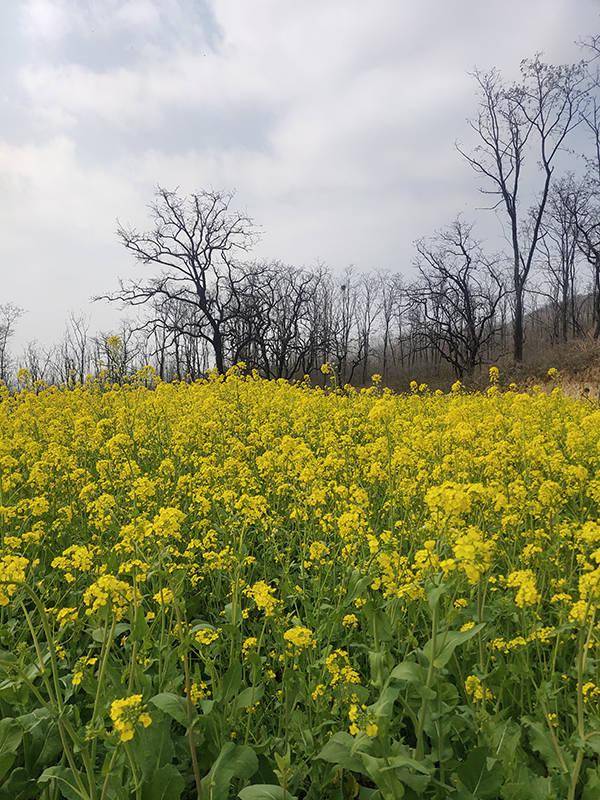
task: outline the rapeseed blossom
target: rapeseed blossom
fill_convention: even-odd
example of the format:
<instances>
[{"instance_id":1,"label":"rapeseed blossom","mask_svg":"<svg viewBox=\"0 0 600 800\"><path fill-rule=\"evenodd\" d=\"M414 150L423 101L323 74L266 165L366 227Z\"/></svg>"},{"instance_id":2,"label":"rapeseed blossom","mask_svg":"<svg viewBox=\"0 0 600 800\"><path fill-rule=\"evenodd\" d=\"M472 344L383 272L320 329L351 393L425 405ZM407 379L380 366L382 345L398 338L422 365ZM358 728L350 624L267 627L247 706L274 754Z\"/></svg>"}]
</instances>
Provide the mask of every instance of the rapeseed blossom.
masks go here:
<instances>
[{"instance_id":1,"label":"rapeseed blossom","mask_svg":"<svg viewBox=\"0 0 600 800\"><path fill-rule=\"evenodd\" d=\"M314 637L313 631L308 628L301 626L294 626L284 632L283 637L284 639L291 647L294 652L299 653L307 648L316 646L316 641Z\"/></svg>"},{"instance_id":2,"label":"rapeseed blossom","mask_svg":"<svg viewBox=\"0 0 600 800\"><path fill-rule=\"evenodd\" d=\"M125 742L131 741L134 737L136 728L140 725L146 728L151 724L152 718L147 712L143 710L142 695L135 694L128 697L113 701L110 707L110 716L113 726L119 737L120 741Z\"/></svg>"},{"instance_id":3,"label":"rapeseed blossom","mask_svg":"<svg viewBox=\"0 0 600 800\"><path fill-rule=\"evenodd\" d=\"M25 581L27 567L29 566L29 560L23 556L5 555L0 560L0 606L4 606L8 605L11 597L16 591L19 584Z\"/></svg>"},{"instance_id":4,"label":"rapeseed blossom","mask_svg":"<svg viewBox=\"0 0 600 800\"><path fill-rule=\"evenodd\" d=\"M482 682L476 675L469 675L465 682L465 689L468 696L476 702L484 702L493 699L493 694Z\"/></svg>"},{"instance_id":5,"label":"rapeseed blossom","mask_svg":"<svg viewBox=\"0 0 600 800\"><path fill-rule=\"evenodd\" d=\"M406 395L393 394L376 379L365 391L337 385L331 365L317 386L259 379L238 369L194 383L109 385L101 380L68 389L25 388L14 396L0 387L0 642L4 716L58 744L52 779L70 769L80 795L101 797L109 763L114 765L106 791L145 794L150 781L190 793L196 768L202 783L222 751L236 763L253 764L252 749L260 756L261 775L281 774L292 797L356 795L365 788L400 795L395 769L427 800L460 782L467 751L494 753L485 763L491 787L498 767L507 798L527 782L543 793L569 797L572 764L583 763L574 796L583 795L599 728L598 617L600 578L600 408L568 398L551 385L546 393L503 389L497 368L490 369L490 390L474 395L462 384L445 394L415 383ZM26 740L15 752L14 773L24 768ZM258 779L258 772L231 785L237 792ZM501 741L519 742L510 759ZM96 787L87 786L95 770L100 773Z\"/></svg>"},{"instance_id":6,"label":"rapeseed blossom","mask_svg":"<svg viewBox=\"0 0 600 800\"><path fill-rule=\"evenodd\" d=\"M86 607L86 614L90 615L108 607L114 613L117 620L121 620L133 596L132 586L110 574L106 574L101 576L83 592L83 602Z\"/></svg>"}]
</instances>

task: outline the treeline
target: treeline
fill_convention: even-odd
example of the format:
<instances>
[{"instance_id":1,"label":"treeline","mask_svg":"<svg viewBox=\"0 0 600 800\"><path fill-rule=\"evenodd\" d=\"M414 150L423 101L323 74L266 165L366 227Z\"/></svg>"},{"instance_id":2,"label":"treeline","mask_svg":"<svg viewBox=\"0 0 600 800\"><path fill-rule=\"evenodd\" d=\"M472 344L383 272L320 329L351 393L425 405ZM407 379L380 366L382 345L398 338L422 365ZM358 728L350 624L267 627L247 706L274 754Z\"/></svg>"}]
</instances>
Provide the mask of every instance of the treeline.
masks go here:
<instances>
[{"instance_id":1,"label":"treeline","mask_svg":"<svg viewBox=\"0 0 600 800\"><path fill-rule=\"evenodd\" d=\"M118 382L148 364L164 379L197 379L213 366L222 371L240 361L268 378L294 378L318 374L321 364L330 362L342 382L366 383L375 371L388 383L400 383L408 377L452 372L460 377L470 376L481 366L510 356L517 364L540 350L577 338L600 338L600 85L599 73L600 37L585 42L585 58L574 65L553 66L538 58L522 61L519 81L507 83L498 72L476 73L477 111L470 124L471 144L456 146L460 155L481 178L481 191L500 224L507 244L503 252L491 253L477 237L473 224L460 217L438 232L416 243L413 277L391 272L333 274L327 267L306 268L251 258L259 234L251 218L235 209L231 192L204 190L187 196L159 187L150 209L150 226L144 231L119 225L117 236L139 265L138 278L121 281L117 290L95 300L109 300L135 311L135 317L116 331L91 335L83 317L71 317L63 341L48 349L32 343L18 360L10 357L9 344L21 311L8 303L0 307L0 378L9 384L23 368L31 380L54 382L84 381L87 375L105 374Z\"/></svg>"}]
</instances>

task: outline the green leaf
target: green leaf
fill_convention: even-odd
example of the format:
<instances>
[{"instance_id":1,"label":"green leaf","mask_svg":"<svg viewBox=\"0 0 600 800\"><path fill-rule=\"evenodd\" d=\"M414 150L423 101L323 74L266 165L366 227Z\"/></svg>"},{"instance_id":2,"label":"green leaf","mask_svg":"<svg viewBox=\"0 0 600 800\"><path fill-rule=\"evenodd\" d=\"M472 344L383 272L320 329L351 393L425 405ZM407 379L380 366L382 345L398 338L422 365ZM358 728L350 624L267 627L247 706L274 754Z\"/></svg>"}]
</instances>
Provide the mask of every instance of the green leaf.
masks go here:
<instances>
[{"instance_id":1,"label":"green leaf","mask_svg":"<svg viewBox=\"0 0 600 800\"><path fill-rule=\"evenodd\" d=\"M408 768L422 774L430 774L431 771L427 764L416 760L408 756L398 755L397 756L387 757L385 761L387 765L383 767L383 771L390 770L395 770L401 768Z\"/></svg>"},{"instance_id":2,"label":"green leaf","mask_svg":"<svg viewBox=\"0 0 600 800\"><path fill-rule=\"evenodd\" d=\"M594 768L589 768L586 773L585 788L584 788L581 800L594 800L600 797L600 768L592 769Z\"/></svg>"},{"instance_id":3,"label":"green leaf","mask_svg":"<svg viewBox=\"0 0 600 800\"><path fill-rule=\"evenodd\" d=\"M39 797L40 791L37 781L22 767L19 767L10 771L9 776L0 789L0 800L15 800L16 797L19 800L34 800Z\"/></svg>"},{"instance_id":4,"label":"green leaf","mask_svg":"<svg viewBox=\"0 0 600 800\"><path fill-rule=\"evenodd\" d=\"M409 661L403 661L392 670L389 677L390 682L393 680L411 683L423 683L426 677L426 673L425 669L415 662Z\"/></svg>"},{"instance_id":5,"label":"green leaf","mask_svg":"<svg viewBox=\"0 0 600 800\"><path fill-rule=\"evenodd\" d=\"M31 682L35 680L41 673L39 660L37 660L31 664L25 669L24 674L27 679ZM44 666L49 662L51 657L49 650L42 654L41 661Z\"/></svg>"},{"instance_id":6,"label":"green leaf","mask_svg":"<svg viewBox=\"0 0 600 800\"><path fill-rule=\"evenodd\" d=\"M60 790L62 796L68 800L85 800L85 796L83 796L77 787L77 782L74 774L72 770L68 768L60 766L53 766L46 769L38 779L38 784L47 783L51 781L56 781L56 784Z\"/></svg>"},{"instance_id":7,"label":"green leaf","mask_svg":"<svg viewBox=\"0 0 600 800\"><path fill-rule=\"evenodd\" d=\"M458 767L457 773L462 783L476 798L496 800L503 780L503 771L501 766L496 760L489 757L490 753L487 747L479 747L470 751L465 762Z\"/></svg>"},{"instance_id":8,"label":"green leaf","mask_svg":"<svg viewBox=\"0 0 600 800\"><path fill-rule=\"evenodd\" d=\"M166 715L162 720L154 719L151 726L145 730L143 736L136 736L129 745L135 762L141 772L144 781L148 780L151 775L161 768L170 765L175 755L175 751L171 729L171 719Z\"/></svg>"},{"instance_id":9,"label":"green leaf","mask_svg":"<svg viewBox=\"0 0 600 800\"><path fill-rule=\"evenodd\" d=\"M297 800L297 798L281 787L276 785L264 784L256 784L244 788L239 792L238 797L242 800Z\"/></svg>"},{"instance_id":10,"label":"green leaf","mask_svg":"<svg viewBox=\"0 0 600 800\"><path fill-rule=\"evenodd\" d=\"M374 788L360 786L359 791L358 800L381 800L381 795L378 789Z\"/></svg>"},{"instance_id":11,"label":"green leaf","mask_svg":"<svg viewBox=\"0 0 600 800\"><path fill-rule=\"evenodd\" d=\"M17 658L15 654L9 651L4 650L0 649L0 666L5 667L13 665L17 660Z\"/></svg>"},{"instance_id":12,"label":"green leaf","mask_svg":"<svg viewBox=\"0 0 600 800\"><path fill-rule=\"evenodd\" d=\"M30 733L35 728L45 721L51 719L51 715L48 709L44 708L39 708L29 713L16 718L25 733Z\"/></svg>"},{"instance_id":13,"label":"green leaf","mask_svg":"<svg viewBox=\"0 0 600 800\"><path fill-rule=\"evenodd\" d=\"M380 608L376 607L372 602L368 602L363 608L363 612L372 630L372 634L375 641L379 643L392 641L393 636L392 626L389 619L385 612Z\"/></svg>"},{"instance_id":14,"label":"green leaf","mask_svg":"<svg viewBox=\"0 0 600 800\"><path fill-rule=\"evenodd\" d=\"M556 800L557 795L553 786L550 778L537 777L532 772L531 775L526 781L510 782L504 784L502 798L517 798L520 800ZM595 797L587 798L583 795L582 800L595 800Z\"/></svg>"},{"instance_id":15,"label":"green leaf","mask_svg":"<svg viewBox=\"0 0 600 800\"><path fill-rule=\"evenodd\" d=\"M479 623L472 628L466 631L447 631L439 633L436 638L435 647L435 652L433 652L433 639L429 640L423 649L423 653L430 663L433 662L433 666L438 669L442 668L448 663L457 647L471 639L484 627L485 623Z\"/></svg>"},{"instance_id":16,"label":"green leaf","mask_svg":"<svg viewBox=\"0 0 600 800\"><path fill-rule=\"evenodd\" d=\"M372 577L363 575L360 571L355 569L350 575L346 583L346 595L344 601L344 605L347 606L351 604L356 598L364 594L365 591L372 581Z\"/></svg>"},{"instance_id":17,"label":"green leaf","mask_svg":"<svg viewBox=\"0 0 600 800\"><path fill-rule=\"evenodd\" d=\"M113 636L113 640L117 638L130 629L130 625L127 623L117 623L114 628ZM101 643L104 641L105 633L105 628L97 628L92 631L92 637L96 642Z\"/></svg>"},{"instance_id":18,"label":"green leaf","mask_svg":"<svg viewBox=\"0 0 600 800\"><path fill-rule=\"evenodd\" d=\"M199 706L204 716L208 716L212 711L215 704L215 700L203 700L199 702Z\"/></svg>"},{"instance_id":19,"label":"green leaf","mask_svg":"<svg viewBox=\"0 0 600 800\"><path fill-rule=\"evenodd\" d=\"M403 783L399 779L387 766L387 759L374 757L366 753L361 753L360 756L364 767L363 771L367 774L380 790L382 797L387 798L394 798L394 800L399 800L405 796L405 791Z\"/></svg>"},{"instance_id":20,"label":"green leaf","mask_svg":"<svg viewBox=\"0 0 600 800\"><path fill-rule=\"evenodd\" d=\"M235 708L238 709L248 708L260 701L264 694L264 686L261 684L253 687L249 687L243 690L235 699Z\"/></svg>"},{"instance_id":21,"label":"green leaf","mask_svg":"<svg viewBox=\"0 0 600 800\"><path fill-rule=\"evenodd\" d=\"M332 736L324 746L316 757L317 758L342 767L347 770L355 772L363 772L363 765L356 747L356 741L349 733L343 732L338 732Z\"/></svg>"},{"instance_id":22,"label":"green leaf","mask_svg":"<svg viewBox=\"0 0 600 800\"><path fill-rule=\"evenodd\" d=\"M23 766L27 774L32 777L37 777L45 768L60 763L60 758L63 751L63 747L57 725L52 719L48 710L44 708L38 708L29 714L20 716L17 720L24 732L22 745L23 751Z\"/></svg>"},{"instance_id":23,"label":"green leaf","mask_svg":"<svg viewBox=\"0 0 600 800\"><path fill-rule=\"evenodd\" d=\"M523 722L527 725L532 749L539 753L548 768L552 770L561 771L563 769L552 742L551 736L545 725L525 718Z\"/></svg>"},{"instance_id":24,"label":"green leaf","mask_svg":"<svg viewBox=\"0 0 600 800\"><path fill-rule=\"evenodd\" d=\"M151 703L185 727L187 727L188 723L187 704L185 698L172 693L165 692L156 695L149 699Z\"/></svg>"},{"instance_id":25,"label":"green leaf","mask_svg":"<svg viewBox=\"0 0 600 800\"><path fill-rule=\"evenodd\" d=\"M184 779L174 765L168 764L154 771L143 787L142 792L142 800L179 800L185 787L185 783Z\"/></svg>"},{"instance_id":26,"label":"green leaf","mask_svg":"<svg viewBox=\"0 0 600 800\"><path fill-rule=\"evenodd\" d=\"M428 604L431 610L434 610L437 606L442 596L448 592L448 588L447 584L443 584L437 585L432 585L427 592L427 598Z\"/></svg>"},{"instance_id":27,"label":"green leaf","mask_svg":"<svg viewBox=\"0 0 600 800\"><path fill-rule=\"evenodd\" d=\"M16 753L7 752L0 755L0 781L2 781L14 763L16 759Z\"/></svg>"},{"instance_id":28,"label":"green leaf","mask_svg":"<svg viewBox=\"0 0 600 800\"><path fill-rule=\"evenodd\" d=\"M371 684L380 690L384 685L389 673L391 665L391 657L386 651L369 651L369 661L371 677Z\"/></svg>"},{"instance_id":29,"label":"green leaf","mask_svg":"<svg viewBox=\"0 0 600 800\"><path fill-rule=\"evenodd\" d=\"M587 737L586 741L587 747L595 753L600 755L600 730L595 731L590 731Z\"/></svg>"},{"instance_id":30,"label":"green leaf","mask_svg":"<svg viewBox=\"0 0 600 800\"><path fill-rule=\"evenodd\" d=\"M215 700L227 702L233 698L238 692L242 682L242 667L241 662L237 661L232 663L223 678L221 685L215 695Z\"/></svg>"},{"instance_id":31,"label":"green leaf","mask_svg":"<svg viewBox=\"0 0 600 800\"><path fill-rule=\"evenodd\" d=\"M145 615L144 607L140 605L136 610L133 623L131 630L131 635L135 640L142 641L148 632L149 628Z\"/></svg>"},{"instance_id":32,"label":"green leaf","mask_svg":"<svg viewBox=\"0 0 600 800\"><path fill-rule=\"evenodd\" d=\"M23 736L23 730L16 719L6 718L0 721L0 754L11 753L15 753L21 743Z\"/></svg>"},{"instance_id":33,"label":"green leaf","mask_svg":"<svg viewBox=\"0 0 600 800\"><path fill-rule=\"evenodd\" d=\"M521 728L517 723L500 715L488 717L485 724L486 739L491 749L497 758L502 762L506 769L516 761L522 733Z\"/></svg>"},{"instance_id":34,"label":"green leaf","mask_svg":"<svg viewBox=\"0 0 600 800\"><path fill-rule=\"evenodd\" d=\"M232 742L227 742L223 746L216 760L213 764L208 774L202 781L203 796L208 800L227 800L230 784L234 778L246 780L250 778L258 768L258 759L252 748L245 745L239 745Z\"/></svg>"},{"instance_id":35,"label":"green leaf","mask_svg":"<svg viewBox=\"0 0 600 800\"><path fill-rule=\"evenodd\" d=\"M397 686L395 687L389 686L384 688L376 702L370 706L370 709L377 719L387 718L391 716L395 702L400 694L401 688Z\"/></svg>"}]
</instances>

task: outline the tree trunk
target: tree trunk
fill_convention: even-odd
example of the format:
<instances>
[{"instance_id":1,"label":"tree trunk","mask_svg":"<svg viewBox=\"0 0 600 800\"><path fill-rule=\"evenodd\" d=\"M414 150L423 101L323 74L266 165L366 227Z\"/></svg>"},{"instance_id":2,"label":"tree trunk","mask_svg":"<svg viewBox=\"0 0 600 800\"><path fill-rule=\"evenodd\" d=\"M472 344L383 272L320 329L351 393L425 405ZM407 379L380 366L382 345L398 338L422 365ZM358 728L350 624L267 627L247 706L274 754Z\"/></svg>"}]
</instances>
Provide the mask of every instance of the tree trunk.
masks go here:
<instances>
[{"instance_id":1,"label":"tree trunk","mask_svg":"<svg viewBox=\"0 0 600 800\"><path fill-rule=\"evenodd\" d=\"M523 290L522 286L515 286L515 293L514 327L513 334L513 354L515 362L522 362L523 360L524 321L523 316L524 312L523 305Z\"/></svg>"},{"instance_id":2,"label":"tree trunk","mask_svg":"<svg viewBox=\"0 0 600 800\"><path fill-rule=\"evenodd\" d=\"M225 372L224 361L224 348L222 334L218 328L213 328L213 337L212 342L215 359L215 365L217 372L221 374Z\"/></svg>"},{"instance_id":3,"label":"tree trunk","mask_svg":"<svg viewBox=\"0 0 600 800\"><path fill-rule=\"evenodd\" d=\"M593 299L593 314L594 326L593 339L600 339L600 258L598 258L594 266L594 276Z\"/></svg>"}]
</instances>

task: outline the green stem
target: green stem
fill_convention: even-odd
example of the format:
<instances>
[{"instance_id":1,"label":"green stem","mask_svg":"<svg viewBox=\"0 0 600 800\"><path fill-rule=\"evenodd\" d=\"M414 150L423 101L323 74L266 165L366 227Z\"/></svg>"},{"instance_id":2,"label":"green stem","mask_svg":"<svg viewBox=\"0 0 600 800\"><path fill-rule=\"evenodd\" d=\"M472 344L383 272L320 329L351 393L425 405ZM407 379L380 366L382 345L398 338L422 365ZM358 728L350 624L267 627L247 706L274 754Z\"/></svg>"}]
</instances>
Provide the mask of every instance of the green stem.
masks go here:
<instances>
[{"instance_id":1,"label":"green stem","mask_svg":"<svg viewBox=\"0 0 600 800\"><path fill-rule=\"evenodd\" d=\"M424 697L420 708L416 733L416 737L415 760L422 760L424 756L424 739L423 732L428 704L428 698ZM432 637L431 656L428 669L425 687L430 690L435 670L434 663L436 655L437 643L437 633L438 613L436 604L432 611Z\"/></svg>"}]
</instances>

